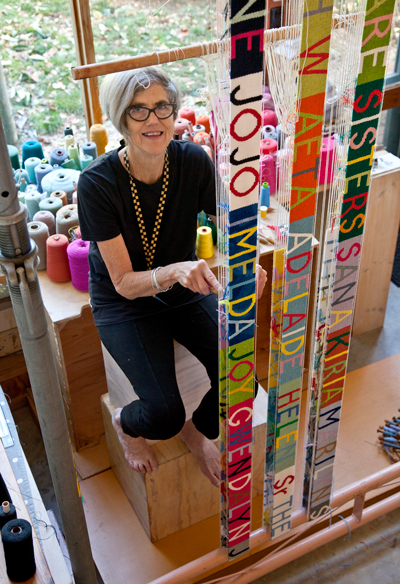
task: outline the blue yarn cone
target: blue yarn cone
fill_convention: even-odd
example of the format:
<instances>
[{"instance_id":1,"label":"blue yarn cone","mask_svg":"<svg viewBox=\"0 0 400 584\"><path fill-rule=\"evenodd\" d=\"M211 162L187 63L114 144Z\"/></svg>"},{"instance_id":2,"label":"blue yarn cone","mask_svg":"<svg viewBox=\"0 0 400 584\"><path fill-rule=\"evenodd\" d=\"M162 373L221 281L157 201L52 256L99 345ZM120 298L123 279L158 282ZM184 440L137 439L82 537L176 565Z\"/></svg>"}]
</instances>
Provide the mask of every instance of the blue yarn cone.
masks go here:
<instances>
[{"instance_id":1,"label":"blue yarn cone","mask_svg":"<svg viewBox=\"0 0 400 584\"><path fill-rule=\"evenodd\" d=\"M14 174L14 178L16 183L21 183L21 178L25 178L26 183L28 183L30 182L28 173L27 171L22 169L17 169Z\"/></svg>"},{"instance_id":2,"label":"blue yarn cone","mask_svg":"<svg viewBox=\"0 0 400 584\"><path fill-rule=\"evenodd\" d=\"M60 166L65 160L69 158L68 153L64 148L55 148L51 150L50 155L50 163L53 167L56 164Z\"/></svg>"},{"instance_id":3,"label":"blue yarn cone","mask_svg":"<svg viewBox=\"0 0 400 584\"><path fill-rule=\"evenodd\" d=\"M261 197L260 206L264 206L268 208L270 205L270 190L269 186L267 182L262 183L261 193Z\"/></svg>"},{"instance_id":4,"label":"blue yarn cone","mask_svg":"<svg viewBox=\"0 0 400 584\"><path fill-rule=\"evenodd\" d=\"M81 145L83 155L88 155L93 157L93 161L97 156L97 145L93 142L87 142Z\"/></svg>"},{"instance_id":5,"label":"blue yarn cone","mask_svg":"<svg viewBox=\"0 0 400 584\"><path fill-rule=\"evenodd\" d=\"M41 164L41 160L37 157L32 157L25 160L25 167L28 173L30 182L36 183L35 167L40 164Z\"/></svg>"},{"instance_id":6,"label":"blue yarn cone","mask_svg":"<svg viewBox=\"0 0 400 584\"><path fill-rule=\"evenodd\" d=\"M25 162L28 158L32 158L34 157L38 158L41 162L44 157L43 150L41 144L37 141L32 140L25 142L22 146L22 165L24 166Z\"/></svg>"},{"instance_id":7,"label":"blue yarn cone","mask_svg":"<svg viewBox=\"0 0 400 584\"><path fill-rule=\"evenodd\" d=\"M41 184L43 177L50 172L53 171L53 167L49 164L46 164L42 163L38 165L37 165L34 170L35 172L36 180L38 191L42 193L42 189Z\"/></svg>"},{"instance_id":8,"label":"blue yarn cone","mask_svg":"<svg viewBox=\"0 0 400 584\"><path fill-rule=\"evenodd\" d=\"M8 151L13 169L16 170L20 168L20 166L18 150L15 146L11 145L7 145Z\"/></svg>"}]
</instances>

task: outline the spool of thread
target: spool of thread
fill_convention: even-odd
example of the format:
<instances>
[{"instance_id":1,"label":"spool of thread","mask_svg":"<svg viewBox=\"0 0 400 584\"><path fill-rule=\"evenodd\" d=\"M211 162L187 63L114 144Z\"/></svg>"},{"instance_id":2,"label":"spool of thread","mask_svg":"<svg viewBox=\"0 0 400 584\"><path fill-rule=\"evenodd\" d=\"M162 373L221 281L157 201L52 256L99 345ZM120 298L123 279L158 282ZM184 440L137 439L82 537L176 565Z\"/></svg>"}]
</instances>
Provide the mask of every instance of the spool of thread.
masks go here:
<instances>
[{"instance_id":1,"label":"spool of thread","mask_svg":"<svg viewBox=\"0 0 400 584\"><path fill-rule=\"evenodd\" d=\"M41 210L40 209L39 205L42 199L42 194L35 189L25 190L25 204L28 210L29 216L31 221L36 213Z\"/></svg>"},{"instance_id":2,"label":"spool of thread","mask_svg":"<svg viewBox=\"0 0 400 584\"><path fill-rule=\"evenodd\" d=\"M44 157L43 150L41 144L37 141L32 140L25 142L22 146L22 164L24 167L26 159L33 158L38 158L41 162Z\"/></svg>"},{"instance_id":3,"label":"spool of thread","mask_svg":"<svg viewBox=\"0 0 400 584\"><path fill-rule=\"evenodd\" d=\"M274 132L276 131L276 128L272 125L265 125L262 130L263 135L265 138L264 134Z\"/></svg>"},{"instance_id":4,"label":"spool of thread","mask_svg":"<svg viewBox=\"0 0 400 584\"><path fill-rule=\"evenodd\" d=\"M48 237L46 244L47 254L47 275L52 281L61 282L69 281L71 277L69 266L67 251L68 243L68 239L65 235L59 234Z\"/></svg>"},{"instance_id":5,"label":"spool of thread","mask_svg":"<svg viewBox=\"0 0 400 584\"><path fill-rule=\"evenodd\" d=\"M270 138L266 138L268 139L262 139L261 142L261 154L264 155L272 154L277 151L277 141Z\"/></svg>"},{"instance_id":6,"label":"spool of thread","mask_svg":"<svg viewBox=\"0 0 400 584\"><path fill-rule=\"evenodd\" d=\"M3 501L8 501L12 504L12 499L5 482L0 472L0 500Z\"/></svg>"},{"instance_id":7,"label":"spool of thread","mask_svg":"<svg viewBox=\"0 0 400 584\"><path fill-rule=\"evenodd\" d=\"M41 163L34 168L37 186L39 192L42 192L42 188L41 186L42 180L46 174L47 174L52 171L53 171L53 167L49 164L47 164Z\"/></svg>"},{"instance_id":8,"label":"spool of thread","mask_svg":"<svg viewBox=\"0 0 400 584\"><path fill-rule=\"evenodd\" d=\"M65 127L64 130L64 136L71 135L73 136L73 131L72 127Z\"/></svg>"},{"instance_id":9,"label":"spool of thread","mask_svg":"<svg viewBox=\"0 0 400 584\"><path fill-rule=\"evenodd\" d=\"M17 197L18 195L18 198L19 202L25 204L25 197L24 192L20 192L19 190Z\"/></svg>"},{"instance_id":10,"label":"spool of thread","mask_svg":"<svg viewBox=\"0 0 400 584\"><path fill-rule=\"evenodd\" d=\"M55 217L57 212L57 211L63 207L63 205L62 200L54 197L48 197L46 198L41 200L39 204L39 209L43 211L47 211L51 212Z\"/></svg>"},{"instance_id":11,"label":"spool of thread","mask_svg":"<svg viewBox=\"0 0 400 584\"><path fill-rule=\"evenodd\" d=\"M27 187L27 181L23 178L21 178L21 182L19 183L20 185L20 192L25 192L25 191Z\"/></svg>"},{"instance_id":12,"label":"spool of thread","mask_svg":"<svg viewBox=\"0 0 400 584\"><path fill-rule=\"evenodd\" d=\"M75 162L78 169L79 170L81 170L80 161L79 147L75 144L73 144L68 147L68 152L69 158Z\"/></svg>"},{"instance_id":13,"label":"spool of thread","mask_svg":"<svg viewBox=\"0 0 400 584\"><path fill-rule=\"evenodd\" d=\"M319 184L330 184L333 178L334 163L336 148L336 142L334 136L330 136L322 139L320 157Z\"/></svg>"},{"instance_id":14,"label":"spool of thread","mask_svg":"<svg viewBox=\"0 0 400 584\"><path fill-rule=\"evenodd\" d=\"M51 150L50 155L50 165L54 166L56 164L60 167L64 161L68 158L68 153L66 149L62 148L55 148Z\"/></svg>"},{"instance_id":15,"label":"spool of thread","mask_svg":"<svg viewBox=\"0 0 400 584\"><path fill-rule=\"evenodd\" d=\"M210 227L206 226L202 226L197 229L196 248L196 254L199 259L207 259L213 257L213 245L212 232Z\"/></svg>"},{"instance_id":16,"label":"spool of thread","mask_svg":"<svg viewBox=\"0 0 400 584\"><path fill-rule=\"evenodd\" d=\"M9 155L11 162L12 167L16 170L20 168L20 166L18 150L15 146L11 145L7 145Z\"/></svg>"},{"instance_id":17,"label":"spool of thread","mask_svg":"<svg viewBox=\"0 0 400 584\"><path fill-rule=\"evenodd\" d=\"M24 178L27 184L29 181L29 177L28 172L24 169L17 169L14 174L14 178L16 183L21 183L21 179Z\"/></svg>"},{"instance_id":18,"label":"spool of thread","mask_svg":"<svg viewBox=\"0 0 400 584\"><path fill-rule=\"evenodd\" d=\"M17 582L24 582L33 576L36 570L32 533L32 528L29 522L23 519L14 519L6 523L1 531L1 536L3 544L5 560L6 562L7 574L10 580Z\"/></svg>"},{"instance_id":19,"label":"spool of thread","mask_svg":"<svg viewBox=\"0 0 400 584\"><path fill-rule=\"evenodd\" d=\"M186 129L183 133L182 137L182 141L193 141L189 131L187 130Z\"/></svg>"},{"instance_id":20,"label":"spool of thread","mask_svg":"<svg viewBox=\"0 0 400 584\"><path fill-rule=\"evenodd\" d=\"M27 171L29 177L29 181L33 183L36 183L35 167L41 164L41 160L39 158L35 157L31 157L27 159L26 159L24 163L26 171Z\"/></svg>"},{"instance_id":21,"label":"spool of thread","mask_svg":"<svg viewBox=\"0 0 400 584\"><path fill-rule=\"evenodd\" d=\"M89 274L89 267L88 258L90 242L78 239L71 242L67 248L72 284L76 289L84 292L88 292Z\"/></svg>"},{"instance_id":22,"label":"spool of thread","mask_svg":"<svg viewBox=\"0 0 400 584\"><path fill-rule=\"evenodd\" d=\"M198 144L210 147L209 145L210 143L209 139L209 135L205 132L199 132L197 133L196 133L193 139L194 142ZM208 145L207 143L208 141Z\"/></svg>"},{"instance_id":23,"label":"spool of thread","mask_svg":"<svg viewBox=\"0 0 400 584\"><path fill-rule=\"evenodd\" d=\"M74 191L72 195L72 204L76 204L77 206L77 191Z\"/></svg>"},{"instance_id":24,"label":"spool of thread","mask_svg":"<svg viewBox=\"0 0 400 584\"><path fill-rule=\"evenodd\" d=\"M212 234L213 245L216 245L217 243L217 227L213 221L212 221L211 217L207 217L206 220L205 225L209 227L210 227Z\"/></svg>"},{"instance_id":25,"label":"spool of thread","mask_svg":"<svg viewBox=\"0 0 400 584\"><path fill-rule=\"evenodd\" d=\"M71 227L75 227L79 225L79 218L75 204L73 209L69 208L72 206L68 205L59 210L56 216L56 233L64 235L69 238L69 230Z\"/></svg>"},{"instance_id":26,"label":"spool of thread","mask_svg":"<svg viewBox=\"0 0 400 584\"><path fill-rule=\"evenodd\" d=\"M273 101L273 99L270 93L265 93L262 99L262 106L263 110L273 110L275 109Z\"/></svg>"},{"instance_id":27,"label":"spool of thread","mask_svg":"<svg viewBox=\"0 0 400 584\"><path fill-rule=\"evenodd\" d=\"M66 134L68 135L65 135L65 150L68 151L69 146L75 143L74 136L70 134Z\"/></svg>"},{"instance_id":28,"label":"spool of thread","mask_svg":"<svg viewBox=\"0 0 400 584\"><path fill-rule=\"evenodd\" d=\"M64 168L76 170L78 170L78 167L75 160L68 158L61 164L61 167Z\"/></svg>"},{"instance_id":29,"label":"spool of thread","mask_svg":"<svg viewBox=\"0 0 400 584\"><path fill-rule=\"evenodd\" d=\"M29 236L36 244L38 252L39 261L38 270L46 270L46 241L50 235L49 230L46 224L39 221L28 222L28 230Z\"/></svg>"},{"instance_id":30,"label":"spool of thread","mask_svg":"<svg viewBox=\"0 0 400 584\"><path fill-rule=\"evenodd\" d=\"M178 117L181 118L188 120L194 125L196 124L196 118L194 109L190 107L186 106L181 108L178 113Z\"/></svg>"},{"instance_id":31,"label":"spool of thread","mask_svg":"<svg viewBox=\"0 0 400 584\"><path fill-rule=\"evenodd\" d=\"M55 219L54 215L50 211L46 211L40 210L33 217L33 222L41 222L47 225L49 233L50 236L55 234L56 232Z\"/></svg>"},{"instance_id":32,"label":"spool of thread","mask_svg":"<svg viewBox=\"0 0 400 584\"><path fill-rule=\"evenodd\" d=\"M82 151L83 155L88 155L93 157L93 161L97 156L97 147L95 143L93 142L87 142L82 145Z\"/></svg>"},{"instance_id":33,"label":"spool of thread","mask_svg":"<svg viewBox=\"0 0 400 584\"><path fill-rule=\"evenodd\" d=\"M80 158L81 169L84 170L93 160L93 156L87 154L83 154Z\"/></svg>"},{"instance_id":34,"label":"spool of thread","mask_svg":"<svg viewBox=\"0 0 400 584\"><path fill-rule=\"evenodd\" d=\"M266 206L261 206L260 208L260 212L261 218L266 218L268 209Z\"/></svg>"},{"instance_id":35,"label":"spool of thread","mask_svg":"<svg viewBox=\"0 0 400 584\"><path fill-rule=\"evenodd\" d=\"M262 124L263 126L267 125L271 125L275 127L278 125L278 121L276 113L272 110L270 109L266 109L262 111Z\"/></svg>"},{"instance_id":36,"label":"spool of thread","mask_svg":"<svg viewBox=\"0 0 400 584\"><path fill-rule=\"evenodd\" d=\"M66 205L68 204L66 192L61 190L57 190L59 191L54 191L50 194L50 198L54 197L62 201L62 206Z\"/></svg>"},{"instance_id":37,"label":"spool of thread","mask_svg":"<svg viewBox=\"0 0 400 584\"><path fill-rule=\"evenodd\" d=\"M261 207L265 207L268 209L270 205L270 190L268 182L263 182L262 185L261 189L260 204Z\"/></svg>"},{"instance_id":38,"label":"spool of thread","mask_svg":"<svg viewBox=\"0 0 400 584\"><path fill-rule=\"evenodd\" d=\"M97 151L98 155L104 154L106 146L108 142L108 138L106 129L104 125L100 124L94 124L90 129L90 141L95 143L97 147Z\"/></svg>"},{"instance_id":39,"label":"spool of thread","mask_svg":"<svg viewBox=\"0 0 400 584\"><path fill-rule=\"evenodd\" d=\"M277 134L275 131L273 132L264 133L263 138L266 139L271 139L277 141Z\"/></svg>"},{"instance_id":40,"label":"spool of thread","mask_svg":"<svg viewBox=\"0 0 400 584\"><path fill-rule=\"evenodd\" d=\"M194 135L195 135L199 133L205 133L205 127L203 125L197 124L193 126L193 131Z\"/></svg>"},{"instance_id":41,"label":"spool of thread","mask_svg":"<svg viewBox=\"0 0 400 584\"><path fill-rule=\"evenodd\" d=\"M54 170L44 177L42 181L42 187L43 193L47 193L48 198L52 192L62 190L66 192L67 196L67 201L72 201L72 194L75 190L74 183L78 183L80 172L73 169L64 169L62 168L58 170Z\"/></svg>"},{"instance_id":42,"label":"spool of thread","mask_svg":"<svg viewBox=\"0 0 400 584\"><path fill-rule=\"evenodd\" d=\"M260 168L261 182L263 183L267 182L269 186L270 193L271 195L275 194L277 188L276 173L276 165L274 156L270 155L262 155L260 162Z\"/></svg>"},{"instance_id":43,"label":"spool of thread","mask_svg":"<svg viewBox=\"0 0 400 584\"><path fill-rule=\"evenodd\" d=\"M204 126L205 130L209 135L209 133L211 129L210 125L210 121L209 116L205 115L200 115L196 117L195 124Z\"/></svg>"},{"instance_id":44,"label":"spool of thread","mask_svg":"<svg viewBox=\"0 0 400 584\"><path fill-rule=\"evenodd\" d=\"M178 136L178 139L182 139L185 131L186 129L189 133L189 123L187 119L179 117L175 120L174 125L174 134Z\"/></svg>"}]
</instances>

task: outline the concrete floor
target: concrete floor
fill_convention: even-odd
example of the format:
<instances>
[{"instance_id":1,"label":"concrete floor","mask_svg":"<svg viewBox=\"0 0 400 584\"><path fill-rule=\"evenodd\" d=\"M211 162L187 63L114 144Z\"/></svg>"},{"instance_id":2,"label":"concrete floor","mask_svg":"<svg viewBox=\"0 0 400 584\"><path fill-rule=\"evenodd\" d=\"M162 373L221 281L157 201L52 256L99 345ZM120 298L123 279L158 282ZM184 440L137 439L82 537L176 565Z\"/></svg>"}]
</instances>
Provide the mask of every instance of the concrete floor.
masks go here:
<instances>
[{"instance_id":1,"label":"concrete floor","mask_svg":"<svg viewBox=\"0 0 400 584\"><path fill-rule=\"evenodd\" d=\"M350 537L341 538L263 577L253 581L253 584L305 584L309 582L324 584L400 584L400 508L355 531ZM400 354L400 289L391 283L384 327L352 339L350 353L348 372L393 355ZM20 438L27 458L47 509L52 509L61 525L60 517L52 485L44 448L38 428L27 407L13 412L15 422L18 426Z\"/></svg>"}]
</instances>

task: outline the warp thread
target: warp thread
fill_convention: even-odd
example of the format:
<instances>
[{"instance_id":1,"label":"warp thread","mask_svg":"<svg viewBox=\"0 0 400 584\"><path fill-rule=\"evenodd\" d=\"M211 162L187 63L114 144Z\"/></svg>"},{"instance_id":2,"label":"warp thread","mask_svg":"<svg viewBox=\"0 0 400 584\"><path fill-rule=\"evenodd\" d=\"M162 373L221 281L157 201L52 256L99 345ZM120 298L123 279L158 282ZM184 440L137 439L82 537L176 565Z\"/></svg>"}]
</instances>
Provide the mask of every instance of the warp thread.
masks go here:
<instances>
[{"instance_id":1,"label":"warp thread","mask_svg":"<svg viewBox=\"0 0 400 584\"><path fill-rule=\"evenodd\" d=\"M8 577L15 582L24 582L33 576L36 570L33 544L32 529L31 524L27 521L23 519L15 519L6 523L1 532Z\"/></svg>"},{"instance_id":2,"label":"warp thread","mask_svg":"<svg viewBox=\"0 0 400 584\"><path fill-rule=\"evenodd\" d=\"M50 235L48 227L44 222L37 221L33 221L28 223L28 229L29 237L36 243L39 260L38 270L46 270L46 241Z\"/></svg>"},{"instance_id":3,"label":"warp thread","mask_svg":"<svg viewBox=\"0 0 400 584\"><path fill-rule=\"evenodd\" d=\"M68 239L65 235L57 234L48 238L46 243L47 255L47 274L50 279L57 282L65 282L71 280L67 251L68 243Z\"/></svg>"},{"instance_id":4,"label":"warp thread","mask_svg":"<svg viewBox=\"0 0 400 584\"><path fill-rule=\"evenodd\" d=\"M33 217L33 222L41 222L47 225L49 232L50 236L56 234L55 219L54 214L49 211L41 210L36 213Z\"/></svg>"},{"instance_id":5,"label":"warp thread","mask_svg":"<svg viewBox=\"0 0 400 584\"><path fill-rule=\"evenodd\" d=\"M76 208L71 210L69 204L58 211L56 218L56 230L57 234L62 234L69 238L69 229L70 229L79 225L79 221L78 214Z\"/></svg>"},{"instance_id":6,"label":"warp thread","mask_svg":"<svg viewBox=\"0 0 400 584\"><path fill-rule=\"evenodd\" d=\"M58 210L60 210L63 206L62 200L54 197L48 197L46 198L41 200L39 204L39 206L40 210L45 211L50 211L55 217L56 215Z\"/></svg>"},{"instance_id":7,"label":"warp thread","mask_svg":"<svg viewBox=\"0 0 400 584\"><path fill-rule=\"evenodd\" d=\"M90 141L95 143L97 147L97 151L98 155L104 154L106 145L107 145L108 141L107 131L104 125L100 124L93 124L90 129Z\"/></svg>"},{"instance_id":8,"label":"warp thread","mask_svg":"<svg viewBox=\"0 0 400 584\"><path fill-rule=\"evenodd\" d=\"M67 249L69 263L72 281L72 285L79 291L88 292L89 272L89 267L88 258L90 242L79 239L78 238L70 243Z\"/></svg>"}]
</instances>

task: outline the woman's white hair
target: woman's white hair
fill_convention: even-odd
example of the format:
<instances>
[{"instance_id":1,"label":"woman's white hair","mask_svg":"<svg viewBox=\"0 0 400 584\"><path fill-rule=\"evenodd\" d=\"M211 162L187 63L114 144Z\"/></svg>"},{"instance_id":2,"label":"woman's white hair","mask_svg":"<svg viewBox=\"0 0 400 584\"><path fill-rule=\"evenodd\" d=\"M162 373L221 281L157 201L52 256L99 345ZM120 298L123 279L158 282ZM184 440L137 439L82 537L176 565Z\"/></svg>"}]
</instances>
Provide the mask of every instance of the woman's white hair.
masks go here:
<instances>
[{"instance_id":1,"label":"woman's white hair","mask_svg":"<svg viewBox=\"0 0 400 584\"><path fill-rule=\"evenodd\" d=\"M129 135L127 127L125 110L129 107L138 93L148 88L152 83L156 83L162 86L167 93L169 102L177 104L173 115L176 120L181 103L181 96L179 88L175 82L159 67L144 67L144 68L120 72L107 75L102 81L100 89L100 102L103 111L111 121L115 127L125 139L129 141Z\"/></svg>"}]
</instances>

